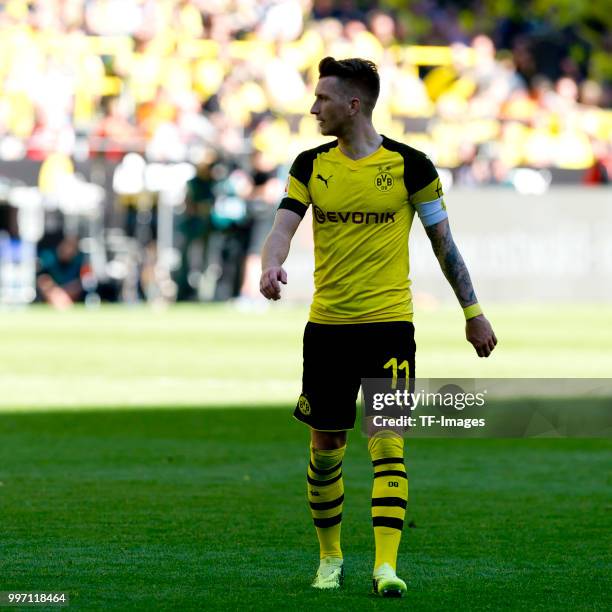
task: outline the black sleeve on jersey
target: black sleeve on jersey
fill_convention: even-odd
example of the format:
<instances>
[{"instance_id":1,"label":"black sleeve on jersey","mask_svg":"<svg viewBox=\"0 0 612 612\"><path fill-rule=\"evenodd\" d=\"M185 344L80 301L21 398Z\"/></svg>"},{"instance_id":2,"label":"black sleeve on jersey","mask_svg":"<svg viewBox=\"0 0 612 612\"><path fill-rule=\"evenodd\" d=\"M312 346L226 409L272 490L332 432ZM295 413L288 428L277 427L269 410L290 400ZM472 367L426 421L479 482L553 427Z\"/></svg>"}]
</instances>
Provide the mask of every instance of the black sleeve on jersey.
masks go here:
<instances>
[{"instance_id":1,"label":"black sleeve on jersey","mask_svg":"<svg viewBox=\"0 0 612 612\"><path fill-rule=\"evenodd\" d=\"M404 160L404 183L409 196L416 193L428 185L438 177L438 173L430 159L422 152L402 143L383 137L383 146L389 150L397 152L401 154Z\"/></svg>"},{"instance_id":2,"label":"black sleeve on jersey","mask_svg":"<svg viewBox=\"0 0 612 612\"><path fill-rule=\"evenodd\" d=\"M418 152L420 154L418 160L413 158L412 165L412 170L407 173L405 168L405 181L409 194L415 194L429 185L439 177L436 169L431 160L425 154Z\"/></svg>"},{"instance_id":3,"label":"black sleeve on jersey","mask_svg":"<svg viewBox=\"0 0 612 612\"><path fill-rule=\"evenodd\" d=\"M285 209L294 212L299 215L303 218L307 210L307 206L306 206L300 201L293 198L286 197L282 199L278 209Z\"/></svg>"},{"instance_id":4,"label":"black sleeve on jersey","mask_svg":"<svg viewBox=\"0 0 612 612\"><path fill-rule=\"evenodd\" d=\"M295 160L290 169L289 174L297 179L306 187L308 187L308 183L312 174L314 162L318 154L328 151L338 145L338 140L335 140L315 148L301 152Z\"/></svg>"}]
</instances>

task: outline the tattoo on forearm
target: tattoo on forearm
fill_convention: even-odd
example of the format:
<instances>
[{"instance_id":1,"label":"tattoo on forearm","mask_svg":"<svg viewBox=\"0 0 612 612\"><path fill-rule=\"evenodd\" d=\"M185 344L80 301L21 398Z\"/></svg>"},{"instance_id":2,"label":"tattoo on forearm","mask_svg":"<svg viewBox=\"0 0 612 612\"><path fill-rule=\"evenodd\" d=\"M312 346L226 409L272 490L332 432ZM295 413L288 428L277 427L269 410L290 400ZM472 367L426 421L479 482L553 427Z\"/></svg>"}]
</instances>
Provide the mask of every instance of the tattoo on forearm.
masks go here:
<instances>
[{"instance_id":1,"label":"tattoo on forearm","mask_svg":"<svg viewBox=\"0 0 612 612\"><path fill-rule=\"evenodd\" d=\"M444 274L455 293L462 307L469 305L476 302L476 297L469 274L463 259L453 239L448 222L442 222L426 228L426 232L431 242L433 250L439 262L441 268Z\"/></svg>"}]
</instances>

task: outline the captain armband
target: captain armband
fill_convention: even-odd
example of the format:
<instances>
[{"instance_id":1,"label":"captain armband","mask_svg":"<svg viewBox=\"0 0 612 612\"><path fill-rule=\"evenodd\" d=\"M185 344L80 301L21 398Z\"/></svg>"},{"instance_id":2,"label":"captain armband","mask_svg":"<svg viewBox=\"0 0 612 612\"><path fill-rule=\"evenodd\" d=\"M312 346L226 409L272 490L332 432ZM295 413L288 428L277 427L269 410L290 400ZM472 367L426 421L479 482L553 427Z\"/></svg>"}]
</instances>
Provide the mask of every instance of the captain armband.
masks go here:
<instances>
[{"instance_id":1,"label":"captain armband","mask_svg":"<svg viewBox=\"0 0 612 612\"><path fill-rule=\"evenodd\" d=\"M438 223L448 217L442 198L439 198L433 201L417 204L415 206L418 215L424 227L427 227Z\"/></svg>"}]
</instances>

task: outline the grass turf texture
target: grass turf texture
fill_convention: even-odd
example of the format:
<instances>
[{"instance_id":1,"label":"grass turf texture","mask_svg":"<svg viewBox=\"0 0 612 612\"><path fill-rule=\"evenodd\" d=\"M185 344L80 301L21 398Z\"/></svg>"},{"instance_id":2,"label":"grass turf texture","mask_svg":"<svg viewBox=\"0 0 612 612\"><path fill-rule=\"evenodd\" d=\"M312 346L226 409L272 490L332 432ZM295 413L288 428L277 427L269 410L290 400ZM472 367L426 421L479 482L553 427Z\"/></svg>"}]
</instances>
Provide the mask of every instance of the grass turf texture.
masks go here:
<instances>
[{"instance_id":1,"label":"grass turf texture","mask_svg":"<svg viewBox=\"0 0 612 612\"><path fill-rule=\"evenodd\" d=\"M394 604L369 595L373 545L369 514L371 469L364 439L354 434L345 459L346 500L343 533L347 578L342 593L318 593L309 588L319 553L304 496L305 429L278 409L108 411L0 415L2 534L0 590L67 590L76 609L287 609L380 609ZM612 445L604 440L416 440L408 442L407 453L410 493L405 535L400 557L401 574L409 583L407 603L414 610L471 609L604 610L609 584L609 494L604 485Z\"/></svg>"},{"instance_id":2,"label":"grass turf texture","mask_svg":"<svg viewBox=\"0 0 612 612\"><path fill-rule=\"evenodd\" d=\"M362 610L404 604L378 600L369 594L373 546L369 515L371 469L363 437L353 434L345 462L346 496L343 542L347 559L347 580L342 593L314 593L308 586L317 564L317 545L305 500L306 430L289 416L299 387L301 334L306 311L277 308L260 316L228 309L187 307L161 312L112 308L58 314L43 308L3 313L0 323L3 350L0 365L0 590L68 590L72 606L83 609L275 609L289 606ZM605 609L609 603L609 491L605 483L612 443L602 440L411 440L407 449L410 494L405 535L399 566L410 587L406 603L413 609ZM501 344L490 360L478 360L463 339L461 313L453 309L422 313L416 320L419 376L608 376L612 370L612 316L607 308L585 307L488 308Z\"/></svg>"},{"instance_id":3,"label":"grass turf texture","mask_svg":"<svg viewBox=\"0 0 612 612\"><path fill-rule=\"evenodd\" d=\"M231 308L185 306L157 312L146 308L106 307L99 310L78 309L62 314L43 307L0 314L1 355L0 360L0 410L19 409L38 410L60 406L80 410L93 406L140 407L169 406L264 405L292 403L299 393L301 373L301 341L307 310L275 307L263 314L243 313ZM500 343L491 359L479 359L464 338L464 320L459 307L416 312L417 376L422 377L492 378L499 377L609 377L612 372L612 309L600 306L541 306L488 307L487 313L493 323Z\"/></svg>"}]
</instances>

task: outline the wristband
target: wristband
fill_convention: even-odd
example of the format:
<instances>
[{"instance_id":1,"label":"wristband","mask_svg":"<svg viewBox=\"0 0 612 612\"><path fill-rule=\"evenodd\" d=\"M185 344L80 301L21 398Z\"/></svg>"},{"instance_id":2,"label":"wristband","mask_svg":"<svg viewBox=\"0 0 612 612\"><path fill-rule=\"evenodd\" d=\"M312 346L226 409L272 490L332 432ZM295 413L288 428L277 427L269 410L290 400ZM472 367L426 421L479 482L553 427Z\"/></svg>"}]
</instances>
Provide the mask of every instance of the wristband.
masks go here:
<instances>
[{"instance_id":1,"label":"wristband","mask_svg":"<svg viewBox=\"0 0 612 612\"><path fill-rule=\"evenodd\" d=\"M483 314L482 307L477 303L475 303L463 308L463 310L466 321L482 314Z\"/></svg>"}]
</instances>

